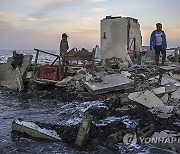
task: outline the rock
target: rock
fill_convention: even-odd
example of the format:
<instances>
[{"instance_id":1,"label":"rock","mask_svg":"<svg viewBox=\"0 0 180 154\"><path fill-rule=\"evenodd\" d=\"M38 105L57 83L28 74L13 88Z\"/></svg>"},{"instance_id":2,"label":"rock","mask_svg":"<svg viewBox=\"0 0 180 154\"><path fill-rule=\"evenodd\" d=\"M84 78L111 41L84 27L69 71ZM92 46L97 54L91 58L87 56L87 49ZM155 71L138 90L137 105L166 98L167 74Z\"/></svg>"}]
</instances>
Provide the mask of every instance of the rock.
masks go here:
<instances>
[{"instance_id":1,"label":"rock","mask_svg":"<svg viewBox=\"0 0 180 154\"><path fill-rule=\"evenodd\" d=\"M155 107L164 106L164 103L152 92L148 90L144 92L140 92L130 93L128 97L130 100L137 102L149 108Z\"/></svg>"},{"instance_id":2,"label":"rock","mask_svg":"<svg viewBox=\"0 0 180 154\"><path fill-rule=\"evenodd\" d=\"M88 139L90 131L90 129L93 118L89 113L86 113L83 119L79 128L79 129L75 143L75 145L79 146L80 147L81 147L85 144Z\"/></svg>"}]
</instances>

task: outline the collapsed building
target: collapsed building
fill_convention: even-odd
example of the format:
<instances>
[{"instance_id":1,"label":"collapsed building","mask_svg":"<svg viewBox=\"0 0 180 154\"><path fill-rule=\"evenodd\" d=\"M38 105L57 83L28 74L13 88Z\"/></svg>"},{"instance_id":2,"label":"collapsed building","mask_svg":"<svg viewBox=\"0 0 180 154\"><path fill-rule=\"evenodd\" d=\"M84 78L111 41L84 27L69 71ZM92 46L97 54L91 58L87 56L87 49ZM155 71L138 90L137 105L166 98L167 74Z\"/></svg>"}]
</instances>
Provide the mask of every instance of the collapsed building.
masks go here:
<instances>
[{"instance_id":1,"label":"collapsed building","mask_svg":"<svg viewBox=\"0 0 180 154\"><path fill-rule=\"evenodd\" d=\"M69 62L67 65L62 65L61 56L53 54L55 60L49 65L40 66L37 64L38 54L41 52L45 54L51 54L35 48L36 54L34 65L29 66L29 60L25 68L26 68L22 76L17 78L21 81L28 77L29 85L35 84L39 86L44 85L47 87L52 84L57 90L61 89L65 92L76 94L79 99L90 99L94 98L103 101L98 104L97 102L83 103L87 106L82 109L77 106L76 111L72 111L72 117L63 121L59 124L33 123L24 122L23 120L17 120L12 123L12 130L27 134L34 137L38 137L48 139L62 140L81 147L93 139L97 139L104 144L111 145L122 141L123 136L131 130L138 132L138 136L151 136L155 133L164 131L167 125L171 125L171 129L177 133L180 126L176 124L179 120L179 112L180 108L179 103L180 90L179 66L167 61L168 66L160 67L159 66L138 63L134 60L143 56L137 56L136 50L141 55L142 47L142 40L140 26L137 19L120 17L114 17L108 16L101 21L101 59L104 65L96 61L94 50L91 53L84 49L80 50L74 49L70 50L65 56L65 60ZM17 89L17 87L22 87L17 80L16 83L20 86L9 86L10 82L7 84L0 84L12 89ZM14 79L17 75L13 74L13 79L7 77L3 78L3 83L8 83L4 80ZM68 113L70 109L62 110L59 115ZM61 78L65 70L67 71L65 78ZM135 116L139 119L132 120ZM23 88L18 88L20 92ZM153 62L155 59L149 59ZM6 65L10 65L9 61ZM175 98L175 102L171 101ZM158 126L159 122L162 126ZM131 55L131 52L136 53ZM33 58L29 57L30 61ZM147 131L142 131L147 129Z\"/></svg>"}]
</instances>

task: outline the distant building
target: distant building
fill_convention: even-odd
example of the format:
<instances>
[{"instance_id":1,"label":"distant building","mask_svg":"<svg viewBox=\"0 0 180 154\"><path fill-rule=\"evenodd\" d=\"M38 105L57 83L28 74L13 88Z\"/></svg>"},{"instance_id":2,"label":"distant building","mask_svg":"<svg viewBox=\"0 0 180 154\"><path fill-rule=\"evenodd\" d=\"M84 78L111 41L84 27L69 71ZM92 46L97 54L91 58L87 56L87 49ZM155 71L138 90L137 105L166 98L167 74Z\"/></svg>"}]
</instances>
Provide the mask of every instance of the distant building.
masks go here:
<instances>
[{"instance_id":1,"label":"distant building","mask_svg":"<svg viewBox=\"0 0 180 154\"><path fill-rule=\"evenodd\" d=\"M142 38L140 28L140 24L139 24L137 19L132 18L128 17L116 17L106 16L106 18L102 19L101 22L101 59L105 60L106 59L114 57L125 59L126 59L128 51L129 50L138 50L142 49Z\"/></svg>"}]
</instances>

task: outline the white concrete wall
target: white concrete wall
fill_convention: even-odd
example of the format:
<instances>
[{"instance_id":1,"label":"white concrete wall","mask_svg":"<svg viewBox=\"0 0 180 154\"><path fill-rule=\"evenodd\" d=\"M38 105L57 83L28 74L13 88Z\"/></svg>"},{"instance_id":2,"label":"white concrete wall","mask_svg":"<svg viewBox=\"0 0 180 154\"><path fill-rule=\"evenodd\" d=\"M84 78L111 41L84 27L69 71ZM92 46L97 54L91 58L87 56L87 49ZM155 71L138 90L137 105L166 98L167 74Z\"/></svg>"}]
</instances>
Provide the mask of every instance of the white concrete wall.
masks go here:
<instances>
[{"instance_id":1,"label":"white concrete wall","mask_svg":"<svg viewBox=\"0 0 180 154\"><path fill-rule=\"evenodd\" d=\"M112 17L114 18L106 18L102 20L101 21L101 59L106 60L104 59L115 57L119 58L126 59L127 55L127 49L129 49L129 47L134 37L135 39L135 46L136 46L135 50L140 50L142 47L142 39L141 35L140 26L137 20L132 18L119 18L121 17L116 18ZM132 44L131 49L134 49L134 44ZM104 32L106 37L105 39L104 37Z\"/></svg>"},{"instance_id":2,"label":"white concrete wall","mask_svg":"<svg viewBox=\"0 0 180 154\"><path fill-rule=\"evenodd\" d=\"M131 43L132 43L132 45L130 49L134 50L134 43L133 39L135 38L135 50L141 50L142 48L142 38L140 29L140 25L137 20L130 19L129 23L130 21L129 36L129 48Z\"/></svg>"},{"instance_id":3,"label":"white concrete wall","mask_svg":"<svg viewBox=\"0 0 180 154\"><path fill-rule=\"evenodd\" d=\"M123 60L126 56L127 44L127 25L128 23L126 19L124 18L118 18L114 19L105 19L101 20L101 59L106 60L104 59L115 57L119 58L123 58ZM104 32L106 36L105 40L104 38Z\"/></svg>"}]
</instances>

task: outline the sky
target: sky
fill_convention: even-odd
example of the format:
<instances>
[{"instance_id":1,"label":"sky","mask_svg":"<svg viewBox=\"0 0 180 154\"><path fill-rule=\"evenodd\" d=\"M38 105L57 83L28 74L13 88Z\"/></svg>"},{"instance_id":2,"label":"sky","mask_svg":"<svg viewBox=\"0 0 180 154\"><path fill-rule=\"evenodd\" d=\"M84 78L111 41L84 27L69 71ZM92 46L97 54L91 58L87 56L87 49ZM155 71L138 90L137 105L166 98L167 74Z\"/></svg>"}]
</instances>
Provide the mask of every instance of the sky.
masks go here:
<instances>
[{"instance_id":1,"label":"sky","mask_svg":"<svg viewBox=\"0 0 180 154\"><path fill-rule=\"evenodd\" d=\"M163 29L166 33L167 37L168 47L176 47L180 46L180 0L0 0L0 50L32 50L35 48L46 50L50 49L59 50L59 42L61 38L61 34L64 32L68 34L69 38L68 39L70 48L76 47L80 49L84 47L91 50L96 45L100 45L100 20L109 15L113 16L132 17L138 19L141 26L141 30L143 45L149 45L149 37L151 33L155 28L155 24L160 21L163 25Z\"/></svg>"}]
</instances>

